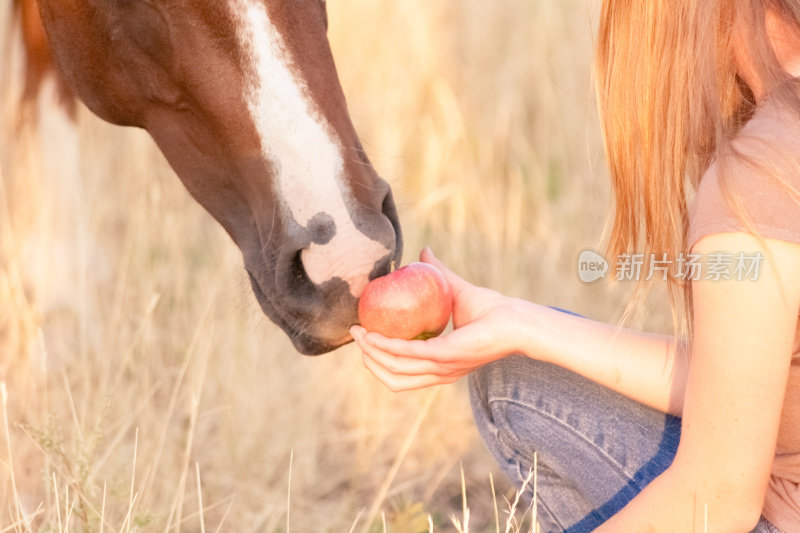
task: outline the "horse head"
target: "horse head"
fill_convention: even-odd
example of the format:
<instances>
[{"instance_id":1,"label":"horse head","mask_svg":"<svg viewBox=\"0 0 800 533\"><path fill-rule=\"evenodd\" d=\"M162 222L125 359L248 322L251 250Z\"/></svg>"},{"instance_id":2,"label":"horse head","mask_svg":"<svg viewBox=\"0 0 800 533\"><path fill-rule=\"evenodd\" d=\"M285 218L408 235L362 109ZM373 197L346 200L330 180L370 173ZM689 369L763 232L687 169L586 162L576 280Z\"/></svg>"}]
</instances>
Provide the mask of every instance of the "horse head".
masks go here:
<instances>
[{"instance_id":1,"label":"horse head","mask_svg":"<svg viewBox=\"0 0 800 533\"><path fill-rule=\"evenodd\" d=\"M357 299L368 280L388 272L393 261L399 262L402 248L398 218L389 186L378 176L362 148L349 117L326 34L327 20L325 0L39 0L41 13L57 64L82 101L97 115L116 124L146 128L193 197L223 226L241 251L253 290L264 313L287 333L300 353L321 354L349 341L348 327L356 321Z\"/></svg>"}]
</instances>

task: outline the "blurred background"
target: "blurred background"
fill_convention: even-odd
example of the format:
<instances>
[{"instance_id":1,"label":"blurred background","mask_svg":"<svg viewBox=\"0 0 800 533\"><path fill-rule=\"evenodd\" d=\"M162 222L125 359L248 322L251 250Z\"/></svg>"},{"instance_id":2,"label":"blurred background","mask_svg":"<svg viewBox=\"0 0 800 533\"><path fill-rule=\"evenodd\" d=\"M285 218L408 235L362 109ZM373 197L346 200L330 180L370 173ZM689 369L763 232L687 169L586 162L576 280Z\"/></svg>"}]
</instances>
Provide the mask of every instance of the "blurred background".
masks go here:
<instances>
[{"instance_id":1,"label":"blurred background","mask_svg":"<svg viewBox=\"0 0 800 533\"><path fill-rule=\"evenodd\" d=\"M19 34L9 26L10 2L0 4L0 239L0 531L314 531L429 531L429 514L435 531L454 531L451 514L463 523L468 506L470 531L496 531L495 510L503 531L513 491L483 447L474 429L464 380L448 387L403 394L391 394L362 367L359 352L349 345L321 358L303 358L261 313L251 293L239 252L221 228L191 199L145 132L107 125L80 107L76 128L59 116L46 94L39 105L40 130L20 121L17 101L22 88ZM379 173L393 184L406 239L405 263L413 260L425 244L466 279L511 294L610 321L618 320L628 288L579 282L576 262L581 249L600 247L610 199L591 81L591 54L598 1L584 0L486 2L481 0L328 1L331 43L356 130ZM643 327L663 328L668 308L638 318Z\"/></svg>"}]
</instances>

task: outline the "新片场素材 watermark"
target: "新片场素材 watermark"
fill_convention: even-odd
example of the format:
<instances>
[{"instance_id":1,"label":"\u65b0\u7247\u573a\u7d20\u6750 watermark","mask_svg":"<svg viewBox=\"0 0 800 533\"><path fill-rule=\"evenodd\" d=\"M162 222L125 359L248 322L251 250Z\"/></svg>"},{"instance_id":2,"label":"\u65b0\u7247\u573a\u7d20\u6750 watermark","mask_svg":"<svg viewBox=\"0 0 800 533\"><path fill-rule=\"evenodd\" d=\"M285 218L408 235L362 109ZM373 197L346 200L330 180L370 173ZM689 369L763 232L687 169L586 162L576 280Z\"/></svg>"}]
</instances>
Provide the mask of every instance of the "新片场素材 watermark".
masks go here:
<instances>
[{"instance_id":1,"label":"\u65b0\u7247\u573a\u7d20\u6750 watermark","mask_svg":"<svg viewBox=\"0 0 800 533\"><path fill-rule=\"evenodd\" d=\"M672 278L690 281L701 280L723 280L754 281L758 279L764 258L761 252L745 253L714 252L706 254L690 253L681 253L671 258L667 253L658 254L630 253L619 254L615 263L614 279L618 281L634 281ZM588 249L582 251L578 258L578 278L587 284L604 278L609 274L610 266L605 257L596 251Z\"/></svg>"}]
</instances>

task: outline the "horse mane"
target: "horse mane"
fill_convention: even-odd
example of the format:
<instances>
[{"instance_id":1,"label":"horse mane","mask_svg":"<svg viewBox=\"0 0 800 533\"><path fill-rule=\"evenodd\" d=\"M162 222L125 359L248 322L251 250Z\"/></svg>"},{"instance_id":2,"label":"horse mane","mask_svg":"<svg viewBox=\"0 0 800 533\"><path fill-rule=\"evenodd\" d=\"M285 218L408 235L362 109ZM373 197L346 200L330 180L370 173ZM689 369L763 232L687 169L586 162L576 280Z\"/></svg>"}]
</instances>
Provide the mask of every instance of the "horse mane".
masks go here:
<instances>
[{"instance_id":1,"label":"horse mane","mask_svg":"<svg viewBox=\"0 0 800 533\"><path fill-rule=\"evenodd\" d=\"M68 85L63 75L56 64L41 18L38 0L13 0L11 20L12 29L17 24L21 30L25 79L23 91L20 98L21 119L25 119L29 112L36 109L36 104L44 83L48 77L52 77L55 86L59 104L71 118L75 116L77 100L75 94ZM14 31L8 31L9 38L14 35Z\"/></svg>"}]
</instances>

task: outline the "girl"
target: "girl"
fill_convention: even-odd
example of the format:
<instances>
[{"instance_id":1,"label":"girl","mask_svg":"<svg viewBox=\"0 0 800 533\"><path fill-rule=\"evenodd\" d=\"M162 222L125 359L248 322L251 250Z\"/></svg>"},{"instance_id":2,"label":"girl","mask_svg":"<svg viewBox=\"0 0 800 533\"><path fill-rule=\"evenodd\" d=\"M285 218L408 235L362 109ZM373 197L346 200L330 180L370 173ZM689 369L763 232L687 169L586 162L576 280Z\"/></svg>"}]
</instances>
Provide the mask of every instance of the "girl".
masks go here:
<instances>
[{"instance_id":1,"label":"girl","mask_svg":"<svg viewBox=\"0 0 800 533\"><path fill-rule=\"evenodd\" d=\"M394 391L452 382L469 373L473 411L483 438L508 475L520 484L538 458L538 516L543 531L660 532L720 531L800 533L800 203L800 51L800 0L603 0L595 64L597 91L616 206L607 258L621 257L632 249L646 259L642 273L657 261L667 261L678 335L653 335L600 323L473 286L450 271L426 249L420 258L442 268L455 294L452 334L426 341L392 340L354 325L351 332L364 352L364 365ZM686 269L686 257L701 258L704 269ZM751 261L745 276L731 265L746 258Z\"/></svg>"}]
</instances>

